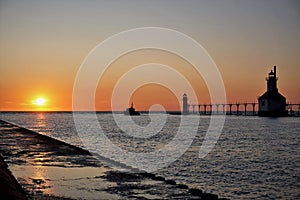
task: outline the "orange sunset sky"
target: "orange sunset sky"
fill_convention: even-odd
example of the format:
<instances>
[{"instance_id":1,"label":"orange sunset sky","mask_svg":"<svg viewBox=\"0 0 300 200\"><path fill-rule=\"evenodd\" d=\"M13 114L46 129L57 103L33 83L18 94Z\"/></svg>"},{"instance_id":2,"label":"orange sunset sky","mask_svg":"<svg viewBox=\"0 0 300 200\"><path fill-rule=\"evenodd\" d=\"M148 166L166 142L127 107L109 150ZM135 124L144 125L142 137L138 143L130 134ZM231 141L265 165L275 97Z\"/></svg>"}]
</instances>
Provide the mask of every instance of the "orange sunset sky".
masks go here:
<instances>
[{"instance_id":1,"label":"orange sunset sky","mask_svg":"<svg viewBox=\"0 0 300 200\"><path fill-rule=\"evenodd\" d=\"M296 0L260 0L192 1L167 0L161 1L131 0L114 1L98 0L91 1L79 0L53 0L49 1L29 0L0 0L0 111L33 111L38 110L61 111L72 110L72 98L73 86L77 72L84 59L93 48L107 38L122 31L139 27L162 27L177 30L191 37L204 47L217 65L224 81L228 102L257 101L257 97L266 90L265 76L276 64L279 78L278 84L280 92L286 97L288 102L300 103L300 22L300 1ZM130 52L114 61L99 82L95 96L96 110L110 110L112 89L120 77L135 66L147 63L159 63L167 65L177 70L189 80L197 96L200 103L209 103L210 97L205 83L188 62L169 52L151 49ZM137 110L147 110L152 104L161 104L168 110L174 110L179 109L179 103L169 89L153 84L140 87L128 101L134 101ZM45 102L35 100L42 97ZM148 74L140 74L141 79Z\"/></svg>"}]
</instances>

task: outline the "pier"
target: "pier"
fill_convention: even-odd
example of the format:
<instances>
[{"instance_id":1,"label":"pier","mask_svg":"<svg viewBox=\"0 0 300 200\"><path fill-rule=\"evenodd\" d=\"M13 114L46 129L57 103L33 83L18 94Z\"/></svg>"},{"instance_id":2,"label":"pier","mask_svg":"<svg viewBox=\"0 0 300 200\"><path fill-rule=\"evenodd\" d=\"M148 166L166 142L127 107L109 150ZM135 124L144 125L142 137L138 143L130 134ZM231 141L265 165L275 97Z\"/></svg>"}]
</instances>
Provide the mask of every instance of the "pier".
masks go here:
<instances>
[{"instance_id":1,"label":"pier","mask_svg":"<svg viewBox=\"0 0 300 200\"><path fill-rule=\"evenodd\" d=\"M259 97L257 102L253 101L249 101L232 103L214 103L202 104L198 103L190 104L188 102L187 94L183 94L183 107L182 114L189 114L212 115L236 115L253 116L272 117L295 116L300 116L300 101L298 104L294 103L287 103L285 97L279 93L277 85L278 78L277 75L277 69L275 65L272 71L271 69L266 78L267 84L267 90L264 94Z\"/></svg>"},{"instance_id":2,"label":"pier","mask_svg":"<svg viewBox=\"0 0 300 200\"><path fill-rule=\"evenodd\" d=\"M225 103L209 104L188 104L188 113L192 114L209 115L213 114L220 115L254 115L252 116L257 115L258 110L257 108L258 103L252 102L244 102L240 103L239 102L235 103L229 103L223 104ZM248 108L252 108L249 111Z\"/></svg>"},{"instance_id":3,"label":"pier","mask_svg":"<svg viewBox=\"0 0 300 200\"><path fill-rule=\"evenodd\" d=\"M207 104L188 104L187 109L187 113L191 114L210 115L234 115L253 116L257 116L258 114L258 103L256 102L239 102L235 103L229 103L223 104L225 103ZM288 115L291 116L300 116L300 103L297 104L293 103L287 103L286 106L286 110L288 111Z\"/></svg>"},{"instance_id":4,"label":"pier","mask_svg":"<svg viewBox=\"0 0 300 200\"><path fill-rule=\"evenodd\" d=\"M286 105L287 112L288 110L288 115L291 116L300 116L300 103L297 104L289 103Z\"/></svg>"},{"instance_id":5,"label":"pier","mask_svg":"<svg viewBox=\"0 0 300 200\"><path fill-rule=\"evenodd\" d=\"M191 187L182 183L177 183L173 180L161 176L136 169L119 162L93 154L86 150L81 148L47 136L7 122L0 120L0 174L1 180L0 189L2 199L110 199L150 199L187 199L226 199L218 197L218 195L205 192L200 189Z\"/></svg>"}]
</instances>

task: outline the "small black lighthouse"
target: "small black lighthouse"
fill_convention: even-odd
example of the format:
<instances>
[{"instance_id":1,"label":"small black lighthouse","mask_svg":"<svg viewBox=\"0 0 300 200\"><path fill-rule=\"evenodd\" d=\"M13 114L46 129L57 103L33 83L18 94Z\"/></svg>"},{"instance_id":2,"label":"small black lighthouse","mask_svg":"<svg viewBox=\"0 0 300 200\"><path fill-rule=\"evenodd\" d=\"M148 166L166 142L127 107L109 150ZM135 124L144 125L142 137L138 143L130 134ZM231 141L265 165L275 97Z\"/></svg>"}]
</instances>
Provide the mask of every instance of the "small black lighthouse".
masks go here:
<instances>
[{"instance_id":1,"label":"small black lighthouse","mask_svg":"<svg viewBox=\"0 0 300 200\"><path fill-rule=\"evenodd\" d=\"M274 66L274 70L271 70L271 71L266 79L267 83L267 90L263 95L258 98L259 108L258 115L261 116L278 117L283 116L287 116L288 113L286 109L286 98L278 92L277 83L278 78L277 77L276 70L276 66Z\"/></svg>"}]
</instances>

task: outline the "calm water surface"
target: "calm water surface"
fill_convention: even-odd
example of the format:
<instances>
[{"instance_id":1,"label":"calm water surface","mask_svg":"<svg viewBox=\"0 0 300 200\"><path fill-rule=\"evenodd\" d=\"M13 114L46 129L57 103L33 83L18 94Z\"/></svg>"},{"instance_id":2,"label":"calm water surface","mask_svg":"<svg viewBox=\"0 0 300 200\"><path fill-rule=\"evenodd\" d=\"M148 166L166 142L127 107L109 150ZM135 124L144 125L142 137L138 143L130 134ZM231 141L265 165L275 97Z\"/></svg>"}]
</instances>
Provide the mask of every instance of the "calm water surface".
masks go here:
<instances>
[{"instance_id":1,"label":"calm water surface","mask_svg":"<svg viewBox=\"0 0 300 200\"><path fill-rule=\"evenodd\" d=\"M217 144L212 152L202 159L198 158L199 150L209 124L210 116L203 116L200 120L197 134L192 144L186 153L168 167L155 172L180 183L184 183L221 196L234 199L300 199L300 122L300 118L293 117L281 118L262 118L250 116L228 116L225 123L222 134L219 139ZM73 120L72 113L27 113L12 112L8 113L1 113L0 118L35 131L67 142L85 148L77 134ZM97 114L98 120L106 135L113 143L126 150L134 152L147 152L158 149L169 142L177 132L180 121L180 116L168 116L164 127L155 135L146 139L132 137L128 135L116 125L111 114L101 114ZM133 118L134 122L141 126L146 126L151 120L148 115ZM89 132L91 136L90 140L98 135L96 127L90 127ZM81 113L82 118L89 122L91 118L91 113ZM155 119L165 118L165 115L155 115ZM101 151L113 151L113 149L101 149ZM126 158L123 159L119 162L126 162ZM196 116L185 116L191 118ZM120 115L121 118L126 116Z\"/></svg>"}]
</instances>

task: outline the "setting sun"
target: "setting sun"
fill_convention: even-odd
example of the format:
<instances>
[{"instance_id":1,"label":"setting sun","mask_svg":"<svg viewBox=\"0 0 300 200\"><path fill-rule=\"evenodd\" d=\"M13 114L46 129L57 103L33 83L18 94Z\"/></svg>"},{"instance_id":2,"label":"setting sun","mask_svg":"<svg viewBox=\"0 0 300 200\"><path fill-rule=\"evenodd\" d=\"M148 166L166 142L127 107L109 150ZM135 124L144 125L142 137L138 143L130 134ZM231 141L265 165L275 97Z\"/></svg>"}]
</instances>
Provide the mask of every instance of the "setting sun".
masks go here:
<instances>
[{"instance_id":1,"label":"setting sun","mask_svg":"<svg viewBox=\"0 0 300 200\"><path fill-rule=\"evenodd\" d=\"M39 98L35 100L34 103L36 105L41 106L45 105L46 101L44 98Z\"/></svg>"}]
</instances>

